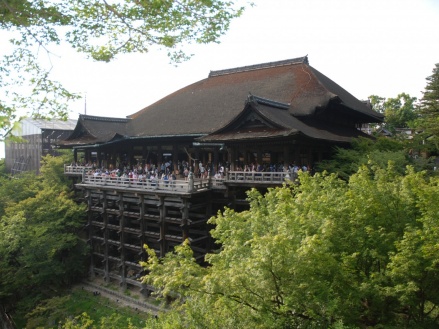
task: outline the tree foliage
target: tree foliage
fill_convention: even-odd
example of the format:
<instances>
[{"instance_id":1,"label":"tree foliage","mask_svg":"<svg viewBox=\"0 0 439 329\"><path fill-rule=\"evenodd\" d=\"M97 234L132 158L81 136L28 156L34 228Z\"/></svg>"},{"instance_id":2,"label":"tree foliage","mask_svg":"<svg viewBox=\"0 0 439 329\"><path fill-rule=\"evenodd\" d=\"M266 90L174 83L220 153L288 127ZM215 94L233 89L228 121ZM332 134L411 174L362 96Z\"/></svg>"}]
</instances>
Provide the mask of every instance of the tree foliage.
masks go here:
<instances>
[{"instance_id":1,"label":"tree foliage","mask_svg":"<svg viewBox=\"0 0 439 329\"><path fill-rule=\"evenodd\" d=\"M66 89L58 81L54 81L51 76L53 50L59 45L68 45L78 51L86 54L95 60L107 62L124 53L145 53L155 46L169 49L169 55L172 61L178 62L191 57L182 50L186 43L202 43L219 42L220 37L228 30L231 20L241 15L244 7L238 4L246 1L198 0L147 0L143 1L133 0L116 1L102 0L69 0L63 1L43 0L39 1L19 0L2 0L0 4L0 26L5 45L2 49L3 58L0 64L0 88L3 92L0 104L0 140L9 134L20 117L19 111L24 109L35 116L67 118L68 112L68 101L80 97ZM6 47L6 41L9 37L10 47Z\"/></svg>"},{"instance_id":2,"label":"tree foliage","mask_svg":"<svg viewBox=\"0 0 439 329\"><path fill-rule=\"evenodd\" d=\"M428 143L433 144L436 152L439 150L439 62L433 70L432 75L426 78L427 82L423 96L420 103L420 111L421 117L419 123L420 128L424 130L423 136Z\"/></svg>"},{"instance_id":3,"label":"tree foliage","mask_svg":"<svg viewBox=\"0 0 439 329\"><path fill-rule=\"evenodd\" d=\"M383 127L394 133L396 128L413 128L415 121L418 116L416 104L418 98L412 97L406 93L400 93L394 98L385 98L375 95L368 96L373 109L378 112L384 114L385 119Z\"/></svg>"},{"instance_id":4,"label":"tree foliage","mask_svg":"<svg viewBox=\"0 0 439 329\"><path fill-rule=\"evenodd\" d=\"M391 163L384 169L374 166L363 166L346 182L333 175L316 174L312 177L305 173L300 176L301 184L272 189L264 196L253 190L249 193L250 210L238 213L228 209L209 220L215 227L211 234L222 247L205 258L210 266L202 267L194 262L189 244L185 243L163 259L158 259L153 251L149 249L149 260L143 264L149 273L144 280L158 288L158 295L177 297L174 310L161 315L157 324L151 324L150 328L346 328L360 327L413 328L436 328L439 324L439 284L438 249L439 180L409 168L405 174L399 174Z\"/></svg>"},{"instance_id":5,"label":"tree foliage","mask_svg":"<svg viewBox=\"0 0 439 329\"><path fill-rule=\"evenodd\" d=\"M61 157L55 158L47 156L44 161L40 176L24 175L8 181L4 179L0 187L1 216L0 227L0 303L11 308L24 298L32 298L38 295L43 296L49 294L52 290L75 281L83 275L87 249L85 243L79 238L78 233L83 226L84 216L84 207L75 203L60 171L65 160Z\"/></svg>"},{"instance_id":6,"label":"tree foliage","mask_svg":"<svg viewBox=\"0 0 439 329\"><path fill-rule=\"evenodd\" d=\"M400 140L392 138L383 137L379 137L374 140L367 138L359 138L352 141L350 148L346 148L336 147L333 158L316 164L316 170L321 172L325 171L336 174L343 179L348 180L350 176L354 174L360 166L372 163L376 166L383 168L387 167L388 161L392 161L395 165L395 170L401 173L403 173L407 165L412 165L418 170L427 168L428 164L428 160L419 159L415 162L409 153L413 146L409 140Z\"/></svg>"}]
</instances>

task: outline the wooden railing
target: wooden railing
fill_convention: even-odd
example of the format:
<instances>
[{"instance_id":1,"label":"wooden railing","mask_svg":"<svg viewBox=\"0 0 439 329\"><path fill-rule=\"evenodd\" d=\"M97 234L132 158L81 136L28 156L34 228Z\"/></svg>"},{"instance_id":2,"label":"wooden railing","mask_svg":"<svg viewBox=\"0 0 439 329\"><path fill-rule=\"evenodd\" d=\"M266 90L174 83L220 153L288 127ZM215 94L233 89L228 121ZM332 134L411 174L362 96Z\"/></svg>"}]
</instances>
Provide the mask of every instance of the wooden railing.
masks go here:
<instances>
[{"instance_id":1,"label":"wooden railing","mask_svg":"<svg viewBox=\"0 0 439 329\"><path fill-rule=\"evenodd\" d=\"M203 179L195 178L191 173L187 180L180 179L167 181L154 179L142 179L123 177L112 177L108 175L97 175L91 173L92 168L84 166L65 166L64 170L65 174L82 176L82 183L97 186L104 186L133 188L147 190L157 190L179 192L194 192L205 189L220 189L225 188L225 183L250 183L256 186L259 184L281 184L286 181L293 180L293 176L288 172L256 172L228 171L224 178L216 178L212 177Z\"/></svg>"},{"instance_id":2,"label":"wooden railing","mask_svg":"<svg viewBox=\"0 0 439 329\"><path fill-rule=\"evenodd\" d=\"M97 186L109 186L116 187L133 188L147 190L155 190L179 192L193 192L209 188L209 179L194 179L190 176L188 180L169 180L169 181L153 179L139 179L124 177L113 177L102 175L97 176L90 174L84 174L82 183Z\"/></svg>"},{"instance_id":3,"label":"wooden railing","mask_svg":"<svg viewBox=\"0 0 439 329\"><path fill-rule=\"evenodd\" d=\"M80 166L64 165L64 173L66 174L75 175L79 175L79 176L86 172L93 169L91 168L93 167L85 166Z\"/></svg>"},{"instance_id":4,"label":"wooden railing","mask_svg":"<svg viewBox=\"0 0 439 329\"><path fill-rule=\"evenodd\" d=\"M225 182L237 182L256 183L254 184L263 183L281 184L284 182L289 180L293 180L293 175L288 172L255 172L233 171L229 171L226 175Z\"/></svg>"}]
</instances>

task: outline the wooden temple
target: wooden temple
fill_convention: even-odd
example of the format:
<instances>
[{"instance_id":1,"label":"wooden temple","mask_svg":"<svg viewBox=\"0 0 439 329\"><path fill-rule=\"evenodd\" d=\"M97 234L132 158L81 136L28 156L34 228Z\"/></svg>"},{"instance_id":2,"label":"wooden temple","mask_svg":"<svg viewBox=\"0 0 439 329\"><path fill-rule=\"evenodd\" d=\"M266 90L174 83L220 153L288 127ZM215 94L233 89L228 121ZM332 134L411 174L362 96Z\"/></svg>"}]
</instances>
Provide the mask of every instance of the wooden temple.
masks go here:
<instances>
[{"instance_id":1,"label":"wooden temple","mask_svg":"<svg viewBox=\"0 0 439 329\"><path fill-rule=\"evenodd\" d=\"M65 173L76 180L76 187L83 191L88 207L88 231L92 254L90 270L92 275L102 275L107 280L115 280L124 286L131 285L142 287L138 279L142 272L138 262L145 259L144 243L153 248L160 257L188 238L196 258L202 262L204 254L215 248L210 238L208 219L226 206L238 210L247 209L245 190L254 187L263 190L295 179L294 167L311 171L315 163L330 157L335 146L348 146L352 139L365 135L360 128L365 124L383 121L384 117L308 64L307 56L293 59L210 72L208 77L175 92L136 113L123 118L115 118L80 115L75 130L61 146L74 149L75 163L65 167ZM150 170L161 174L169 172L169 181L150 176Z\"/></svg>"}]
</instances>

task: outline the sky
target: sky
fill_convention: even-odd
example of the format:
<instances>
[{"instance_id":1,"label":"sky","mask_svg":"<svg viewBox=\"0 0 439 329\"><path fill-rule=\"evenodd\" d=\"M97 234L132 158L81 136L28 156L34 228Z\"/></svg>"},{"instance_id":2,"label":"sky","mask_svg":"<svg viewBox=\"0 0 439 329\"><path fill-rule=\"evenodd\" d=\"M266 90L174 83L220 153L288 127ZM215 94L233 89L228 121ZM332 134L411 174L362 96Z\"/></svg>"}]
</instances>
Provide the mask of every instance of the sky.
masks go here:
<instances>
[{"instance_id":1,"label":"sky","mask_svg":"<svg viewBox=\"0 0 439 329\"><path fill-rule=\"evenodd\" d=\"M439 0L253 0L255 6L247 8L243 15L232 22L226 35L221 38L219 44L189 45L184 50L193 55L192 59L177 66L169 63L166 51L152 48L149 53L122 55L110 63L95 62L67 48L58 50L52 73L54 78L62 82L69 90L83 95L84 99L71 104L71 118L77 119L79 114L114 117L125 117L138 111L177 90L207 77L210 71L289 59L308 55L309 64L359 99L365 99L372 94L384 97L395 97L402 91L420 99L426 84L425 78L431 75L435 63L439 63ZM0 147L0 158L4 156L4 150Z\"/></svg>"}]
</instances>

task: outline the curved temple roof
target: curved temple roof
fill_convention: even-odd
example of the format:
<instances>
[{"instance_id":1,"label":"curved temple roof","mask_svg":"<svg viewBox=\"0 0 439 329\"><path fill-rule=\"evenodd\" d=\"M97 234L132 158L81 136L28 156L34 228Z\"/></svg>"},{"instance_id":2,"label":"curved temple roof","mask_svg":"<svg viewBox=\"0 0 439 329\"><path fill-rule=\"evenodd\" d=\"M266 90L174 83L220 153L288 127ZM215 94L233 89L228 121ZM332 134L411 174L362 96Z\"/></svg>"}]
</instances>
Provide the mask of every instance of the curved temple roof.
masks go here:
<instances>
[{"instance_id":1,"label":"curved temple roof","mask_svg":"<svg viewBox=\"0 0 439 329\"><path fill-rule=\"evenodd\" d=\"M243 110L249 93L283 105L288 112L283 114L287 122L297 122L290 129L306 130L304 123L299 120L316 117L328 109L341 109L338 114L344 116L348 122L359 123L381 122L383 117L321 73L310 66L306 56L299 58L210 72L208 77L183 88L167 96L153 104L123 119L104 118L91 120L85 116L81 116L78 122L82 122L82 129L78 128L65 144L73 144L75 139L80 144L108 142L113 139L116 134L130 138L140 138L174 136L205 136L215 132L231 123ZM326 134L321 131L322 138Z\"/></svg>"},{"instance_id":2,"label":"curved temple roof","mask_svg":"<svg viewBox=\"0 0 439 329\"><path fill-rule=\"evenodd\" d=\"M248 93L290 105L290 113L294 116L313 116L316 110L327 106L331 100L339 102L350 109L354 116L362 116L365 122L382 122L382 116L371 109L334 82L310 66L309 67L307 56L295 59L211 72L208 78L197 82L173 93L129 117L133 119L131 123L132 131L135 136L149 135L197 133L208 134L224 126L243 110Z\"/></svg>"}]
</instances>

